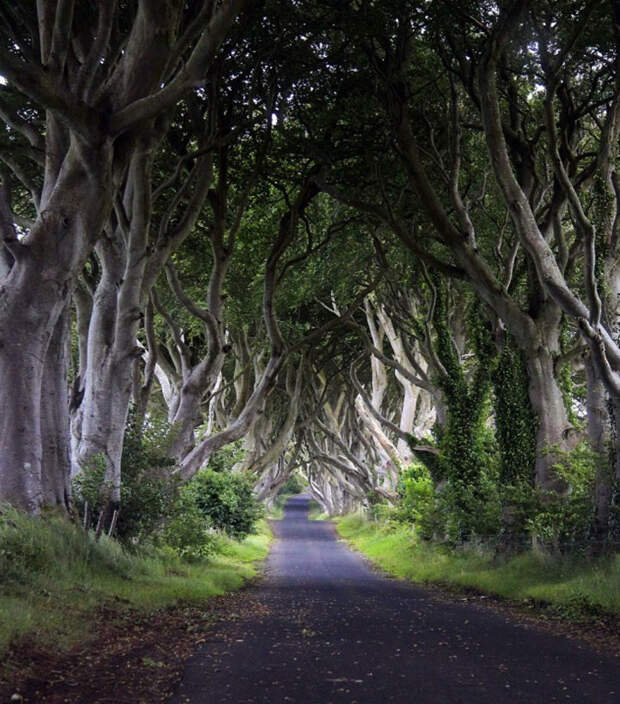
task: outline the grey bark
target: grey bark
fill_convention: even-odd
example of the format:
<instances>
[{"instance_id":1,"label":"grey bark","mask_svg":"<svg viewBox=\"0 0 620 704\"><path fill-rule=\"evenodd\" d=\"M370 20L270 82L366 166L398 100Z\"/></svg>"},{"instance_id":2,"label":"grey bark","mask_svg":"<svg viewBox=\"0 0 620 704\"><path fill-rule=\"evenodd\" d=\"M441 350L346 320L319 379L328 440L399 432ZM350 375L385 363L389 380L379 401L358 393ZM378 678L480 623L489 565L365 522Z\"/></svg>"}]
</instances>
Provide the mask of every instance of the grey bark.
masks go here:
<instances>
[{"instance_id":1,"label":"grey bark","mask_svg":"<svg viewBox=\"0 0 620 704\"><path fill-rule=\"evenodd\" d=\"M76 272L83 264L97 235L102 227L110 200L108 172L111 164L110 144L106 142L99 148L93 151L74 137L54 188L31 232L22 241L9 243L15 261L10 271L0 282L0 402L3 412L0 422L0 497L31 512L37 512L45 499L41 485L42 469L42 441L41 416L44 368L51 339L60 317L68 303Z\"/></svg>"},{"instance_id":2,"label":"grey bark","mask_svg":"<svg viewBox=\"0 0 620 704\"><path fill-rule=\"evenodd\" d=\"M42 504L47 507L59 506L69 510L71 502L71 470L69 428L69 399L67 373L70 353L70 310L68 305L60 315L48 346L43 373L41 396L41 415L42 471L41 476Z\"/></svg>"},{"instance_id":3,"label":"grey bark","mask_svg":"<svg viewBox=\"0 0 620 704\"><path fill-rule=\"evenodd\" d=\"M16 45L40 45L41 62L0 49L0 72L11 86L47 110L45 168L40 204L32 194L39 214L30 234L21 242L2 234L13 261L8 273L4 253L0 285L0 405L4 411L0 423L0 497L32 512L38 511L45 497L42 488L42 444L41 411L45 360L52 336L77 278L110 213L115 176L121 176L135 136L129 130L166 110L201 77L244 4L243 0L222 5L206 3L202 21L173 42L181 8L174 8L164 0L138 2L137 13L121 54L111 57L109 37L117 19L115 2L99 4L90 44L79 64L75 51L84 37L73 37L72 2L52 3L37 2L38 37L13 37ZM113 135L125 134L115 156ZM187 49L192 49L186 65L178 60ZM102 105L113 114L104 116L97 111ZM27 138L33 137L25 126L19 125ZM32 25L25 20L26 34ZM151 41L157 35L162 42Z\"/></svg>"},{"instance_id":4,"label":"grey bark","mask_svg":"<svg viewBox=\"0 0 620 704\"><path fill-rule=\"evenodd\" d=\"M526 363L529 380L528 391L531 405L537 419L535 480L537 486L544 490L562 492L566 490L566 485L554 474L552 467L556 460L554 449L566 450L570 448L572 435L562 394L555 378L554 356L546 346L526 349Z\"/></svg>"},{"instance_id":5,"label":"grey bark","mask_svg":"<svg viewBox=\"0 0 620 704\"><path fill-rule=\"evenodd\" d=\"M594 502L595 506L594 529L595 538L599 540L605 540L608 534L612 499L613 483L613 473L612 468L613 448L610 447L611 439L609 411L606 391L593 360L588 356L585 360L587 398L586 402L588 425L588 437L591 448L596 454L596 474Z\"/></svg>"}]
</instances>

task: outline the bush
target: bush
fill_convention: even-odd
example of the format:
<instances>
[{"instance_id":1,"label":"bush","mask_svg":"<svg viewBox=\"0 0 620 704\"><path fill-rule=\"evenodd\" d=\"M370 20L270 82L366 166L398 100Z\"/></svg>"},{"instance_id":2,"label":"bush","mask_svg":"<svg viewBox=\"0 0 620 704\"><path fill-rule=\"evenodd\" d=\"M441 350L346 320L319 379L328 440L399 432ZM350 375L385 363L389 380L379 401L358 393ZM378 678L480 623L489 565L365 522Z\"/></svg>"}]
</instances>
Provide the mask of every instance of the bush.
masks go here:
<instances>
[{"instance_id":1,"label":"bush","mask_svg":"<svg viewBox=\"0 0 620 704\"><path fill-rule=\"evenodd\" d=\"M141 429L130 420L125 437L122 460L121 508L115 536L126 545L151 543L168 546L183 559L194 562L213 554L217 548L217 531L223 531L233 538L242 539L252 531L255 523L262 515L262 506L254 500L252 482L239 474L231 473L231 469L242 457L244 451L237 442L213 455L209 469L201 472L184 486L180 486L173 474L174 461L167 455L174 430L165 420L151 416ZM82 516L87 502L89 507L91 527L95 528L106 494L104 457L97 456L74 481L74 495L76 507Z\"/></svg>"},{"instance_id":2,"label":"bush","mask_svg":"<svg viewBox=\"0 0 620 704\"><path fill-rule=\"evenodd\" d=\"M230 472L234 471L236 465L242 461L246 453L243 440L238 440L222 448L211 456L209 462L209 468L216 472Z\"/></svg>"},{"instance_id":3,"label":"bush","mask_svg":"<svg viewBox=\"0 0 620 704\"><path fill-rule=\"evenodd\" d=\"M299 477L295 474L291 474L286 481L280 488L278 491L278 495L289 494L295 495L300 493L305 489Z\"/></svg>"},{"instance_id":4,"label":"bush","mask_svg":"<svg viewBox=\"0 0 620 704\"><path fill-rule=\"evenodd\" d=\"M119 539L125 542L142 542L151 538L164 522L172 518L176 510L175 499L178 493L178 482L173 476L174 461L168 454L174 430L165 420L151 416L140 431L130 420L125 436L121 467L121 509L116 533Z\"/></svg>"},{"instance_id":5,"label":"bush","mask_svg":"<svg viewBox=\"0 0 620 704\"><path fill-rule=\"evenodd\" d=\"M585 547L588 543L594 508L593 499L596 465L602 459L583 441L571 451L563 452L553 449L553 453L558 457L558 462L552 467L556 474L568 484L567 493L545 492L534 489L534 515L526 522L531 533L540 543L555 550L565 550Z\"/></svg>"},{"instance_id":6,"label":"bush","mask_svg":"<svg viewBox=\"0 0 620 704\"><path fill-rule=\"evenodd\" d=\"M397 490L400 497L400 502L395 515L398 520L414 524L419 535L425 539L431 539L433 535L443 530L445 519L442 514L429 469L421 463L414 463L402 472Z\"/></svg>"},{"instance_id":7,"label":"bush","mask_svg":"<svg viewBox=\"0 0 620 704\"><path fill-rule=\"evenodd\" d=\"M220 530L232 537L238 539L244 538L251 532L256 522L263 514L263 506L256 501L253 492L253 485L250 479L242 475L228 472L218 472L208 469L200 472L184 487L184 492L191 493L198 509L213 528Z\"/></svg>"},{"instance_id":8,"label":"bush","mask_svg":"<svg viewBox=\"0 0 620 704\"><path fill-rule=\"evenodd\" d=\"M462 541L463 525L468 527L468 540L496 534L500 527L501 511L496 480L491 463L480 471L478 481L473 485L454 477L443 481L438 486L434 485L429 468L420 463L414 463L402 472L397 489L400 500L394 511L394 516L399 522L413 523L419 536L426 540L435 539L457 542Z\"/></svg>"},{"instance_id":9,"label":"bush","mask_svg":"<svg viewBox=\"0 0 620 704\"><path fill-rule=\"evenodd\" d=\"M96 521L96 517L103 507L103 497L106 493L105 477L106 465L105 458L101 453L90 458L88 466L82 468L82 472L73 479L72 492L74 506L81 514L85 511L87 506L93 521Z\"/></svg>"},{"instance_id":10,"label":"bush","mask_svg":"<svg viewBox=\"0 0 620 704\"><path fill-rule=\"evenodd\" d=\"M168 455L171 438L171 428L166 421L152 417L145 423L143 428L137 428L130 417L125 435L121 463L121 506L115 536L123 542L130 545L150 539L153 535L171 515L177 490L177 483L172 476L174 461ZM109 491L105 481L106 462L102 454L90 458L89 465L73 480L73 492L74 504L79 514L83 515L88 504L91 528L95 528L100 513L105 507Z\"/></svg>"},{"instance_id":11,"label":"bush","mask_svg":"<svg viewBox=\"0 0 620 704\"><path fill-rule=\"evenodd\" d=\"M188 562L197 562L204 559L217 552L217 537L204 514L197 505L195 494L191 487L183 487L179 493L171 516L164 526L161 538L164 544L173 549L177 555Z\"/></svg>"}]
</instances>

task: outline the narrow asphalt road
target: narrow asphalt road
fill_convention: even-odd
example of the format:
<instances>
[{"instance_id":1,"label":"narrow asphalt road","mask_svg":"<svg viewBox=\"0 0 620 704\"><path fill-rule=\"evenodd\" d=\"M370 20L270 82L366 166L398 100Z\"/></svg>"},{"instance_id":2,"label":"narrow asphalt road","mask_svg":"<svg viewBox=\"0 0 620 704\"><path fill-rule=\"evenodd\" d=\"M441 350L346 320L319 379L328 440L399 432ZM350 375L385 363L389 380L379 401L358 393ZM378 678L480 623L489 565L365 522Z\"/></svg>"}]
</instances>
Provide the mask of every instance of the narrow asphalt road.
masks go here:
<instances>
[{"instance_id":1,"label":"narrow asphalt road","mask_svg":"<svg viewBox=\"0 0 620 704\"><path fill-rule=\"evenodd\" d=\"M265 577L255 586L241 593L233 604L234 611L206 635L201 651L188 662L182 683L171 701L175 704L268 704L290 703L307 704L369 704L395 702L422 704L545 704L552 702L620 704L620 661L598 655L585 645L534 629L491 610L465 603L446 603L409 584L376 575L360 557L336 540L331 525L307 520L308 498L296 497L288 501L283 521L274 522L278 540L267 561Z\"/></svg>"}]
</instances>

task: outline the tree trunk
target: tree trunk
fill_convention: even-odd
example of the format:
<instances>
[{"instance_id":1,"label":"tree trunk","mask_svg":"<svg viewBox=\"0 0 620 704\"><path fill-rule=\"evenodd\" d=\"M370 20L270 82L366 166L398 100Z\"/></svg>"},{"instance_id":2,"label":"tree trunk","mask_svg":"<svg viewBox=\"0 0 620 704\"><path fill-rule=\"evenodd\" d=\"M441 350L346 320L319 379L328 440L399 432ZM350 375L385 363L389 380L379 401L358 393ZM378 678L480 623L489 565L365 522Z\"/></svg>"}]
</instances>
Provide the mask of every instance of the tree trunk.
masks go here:
<instances>
[{"instance_id":1,"label":"tree trunk","mask_svg":"<svg viewBox=\"0 0 620 704\"><path fill-rule=\"evenodd\" d=\"M214 390L224 362L224 353L218 352L217 354L202 361L192 370L188 379L184 382L180 392L179 403L172 421L176 426L175 435L170 452L173 457L180 459L186 455L195 445L194 431L200 426L203 419L202 410L202 402L204 397Z\"/></svg>"},{"instance_id":2,"label":"tree trunk","mask_svg":"<svg viewBox=\"0 0 620 704\"><path fill-rule=\"evenodd\" d=\"M0 407L2 411L0 418L0 498L30 513L38 513L42 503L42 488L41 481L42 463L41 410L41 388L49 337L46 317L51 317L51 312L34 308L28 316L29 309L34 302L23 299L9 311L13 315L3 315L0 324Z\"/></svg>"},{"instance_id":3,"label":"tree trunk","mask_svg":"<svg viewBox=\"0 0 620 704\"><path fill-rule=\"evenodd\" d=\"M77 455L74 459L74 473L88 469L98 456L104 459L106 468L104 479L107 498L114 503L120 503L121 461L124 435L132 387L131 366L126 360L119 360L113 355L103 353L97 360L91 359L92 368L88 369L96 381L87 384L86 391L80 410L80 434Z\"/></svg>"},{"instance_id":4,"label":"tree trunk","mask_svg":"<svg viewBox=\"0 0 620 704\"><path fill-rule=\"evenodd\" d=\"M111 164L111 145L106 141L93 150L73 138L54 185L31 232L23 240L10 243L15 261L10 271L0 282L0 406L2 413L0 424L0 499L8 501L30 512L38 512L44 500L42 474L47 470L42 465L42 387L49 344L62 312L67 306L73 285L102 227L110 207L109 168ZM69 437L50 439L51 425L45 431L46 448L61 452ZM56 423L58 432L67 432L63 423Z\"/></svg>"},{"instance_id":5,"label":"tree trunk","mask_svg":"<svg viewBox=\"0 0 620 704\"><path fill-rule=\"evenodd\" d=\"M526 363L529 379L528 393L532 407L537 419L535 477L536 486L547 491L564 492L567 485L553 472L552 465L558 460L553 450L556 448L562 451L570 448L571 425L568 418L563 396L555 377L554 358L548 348L542 346L526 350Z\"/></svg>"},{"instance_id":6,"label":"tree trunk","mask_svg":"<svg viewBox=\"0 0 620 704\"><path fill-rule=\"evenodd\" d=\"M605 389L592 359L589 355L585 361L587 397L588 438L592 449L597 455L596 465L597 469L595 488L595 513L593 529L595 541L605 541L608 534L612 494L612 474L609 461L610 457L610 441L609 414L606 399Z\"/></svg>"},{"instance_id":7,"label":"tree trunk","mask_svg":"<svg viewBox=\"0 0 620 704\"><path fill-rule=\"evenodd\" d=\"M371 360L372 385L371 400L372 405L380 414L382 411L383 400L388 384L387 375L385 366L376 356L372 355ZM383 351L383 341L385 334L383 330L376 325L374 317L374 309L368 296L364 301L364 305L367 323L373 344L379 350Z\"/></svg>"},{"instance_id":8,"label":"tree trunk","mask_svg":"<svg viewBox=\"0 0 620 704\"><path fill-rule=\"evenodd\" d=\"M83 398L73 420L74 453L73 460L73 475L95 466L100 458L105 462L104 493L108 499L116 503L120 502L120 465L125 424L131 389L131 367L133 360L130 349L119 349L117 330L119 311L119 289L123 287L122 278L123 264L118 243L113 241L113 236L104 238L97 246L97 252L103 267L103 272L95 292L89 326L85 369L81 369Z\"/></svg>"},{"instance_id":9,"label":"tree trunk","mask_svg":"<svg viewBox=\"0 0 620 704\"><path fill-rule=\"evenodd\" d=\"M45 507L60 506L69 510L71 499L71 477L69 401L67 373L70 350L70 309L68 305L60 316L51 339L46 356L42 382L41 401L42 473L42 502Z\"/></svg>"},{"instance_id":10,"label":"tree trunk","mask_svg":"<svg viewBox=\"0 0 620 704\"><path fill-rule=\"evenodd\" d=\"M406 380L396 371L396 375L404 390L399 426L402 432L411 434L413 431L417 405L420 391ZM397 443L398 454L404 464L410 464L413 459L413 454L407 441L400 437Z\"/></svg>"},{"instance_id":11,"label":"tree trunk","mask_svg":"<svg viewBox=\"0 0 620 704\"><path fill-rule=\"evenodd\" d=\"M274 388L283 360L283 352L271 357L257 385L243 410L239 416L231 422L229 426L216 434L202 440L184 457L175 473L182 481L187 481L206 465L212 454L227 445L245 436L251 427L264 404L265 399Z\"/></svg>"},{"instance_id":12,"label":"tree trunk","mask_svg":"<svg viewBox=\"0 0 620 704\"><path fill-rule=\"evenodd\" d=\"M611 504L617 516L620 506L620 399L612 399L609 406L610 410L611 424L612 456L613 462L612 475L613 487L612 491ZM617 518L610 527L611 538L616 542L620 542L620 522Z\"/></svg>"}]
</instances>

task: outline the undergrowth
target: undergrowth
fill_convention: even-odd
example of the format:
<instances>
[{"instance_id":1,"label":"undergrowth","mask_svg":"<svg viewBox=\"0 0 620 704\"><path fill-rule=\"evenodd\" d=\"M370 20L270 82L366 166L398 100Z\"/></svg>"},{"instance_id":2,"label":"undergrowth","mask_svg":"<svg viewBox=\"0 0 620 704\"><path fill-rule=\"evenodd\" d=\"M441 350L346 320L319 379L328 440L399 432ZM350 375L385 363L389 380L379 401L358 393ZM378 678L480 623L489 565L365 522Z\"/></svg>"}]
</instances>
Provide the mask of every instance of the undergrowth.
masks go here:
<instances>
[{"instance_id":1,"label":"undergrowth","mask_svg":"<svg viewBox=\"0 0 620 704\"><path fill-rule=\"evenodd\" d=\"M396 576L418 582L439 583L474 589L518 601L541 602L551 605L558 615L574 619L589 618L606 613L620 614L620 556L594 560L565 555L552 555L530 551L499 559L492 551L479 546L454 549L418 539L410 526L370 521L357 513L338 519L338 530L341 535L386 571Z\"/></svg>"},{"instance_id":2,"label":"undergrowth","mask_svg":"<svg viewBox=\"0 0 620 704\"><path fill-rule=\"evenodd\" d=\"M150 611L184 602L196 602L238 588L256 573L255 562L266 556L271 535L266 522L260 522L257 533L240 542L218 534L216 553L207 559L190 564L184 561L170 548L153 548L130 552L115 541L102 536L99 541L63 518L40 519L25 515L9 507L3 507L0 516L0 656L10 646L31 638L42 644L48 643L56 648L67 648L91 634L94 613L102 607L120 610L127 608Z\"/></svg>"}]
</instances>

